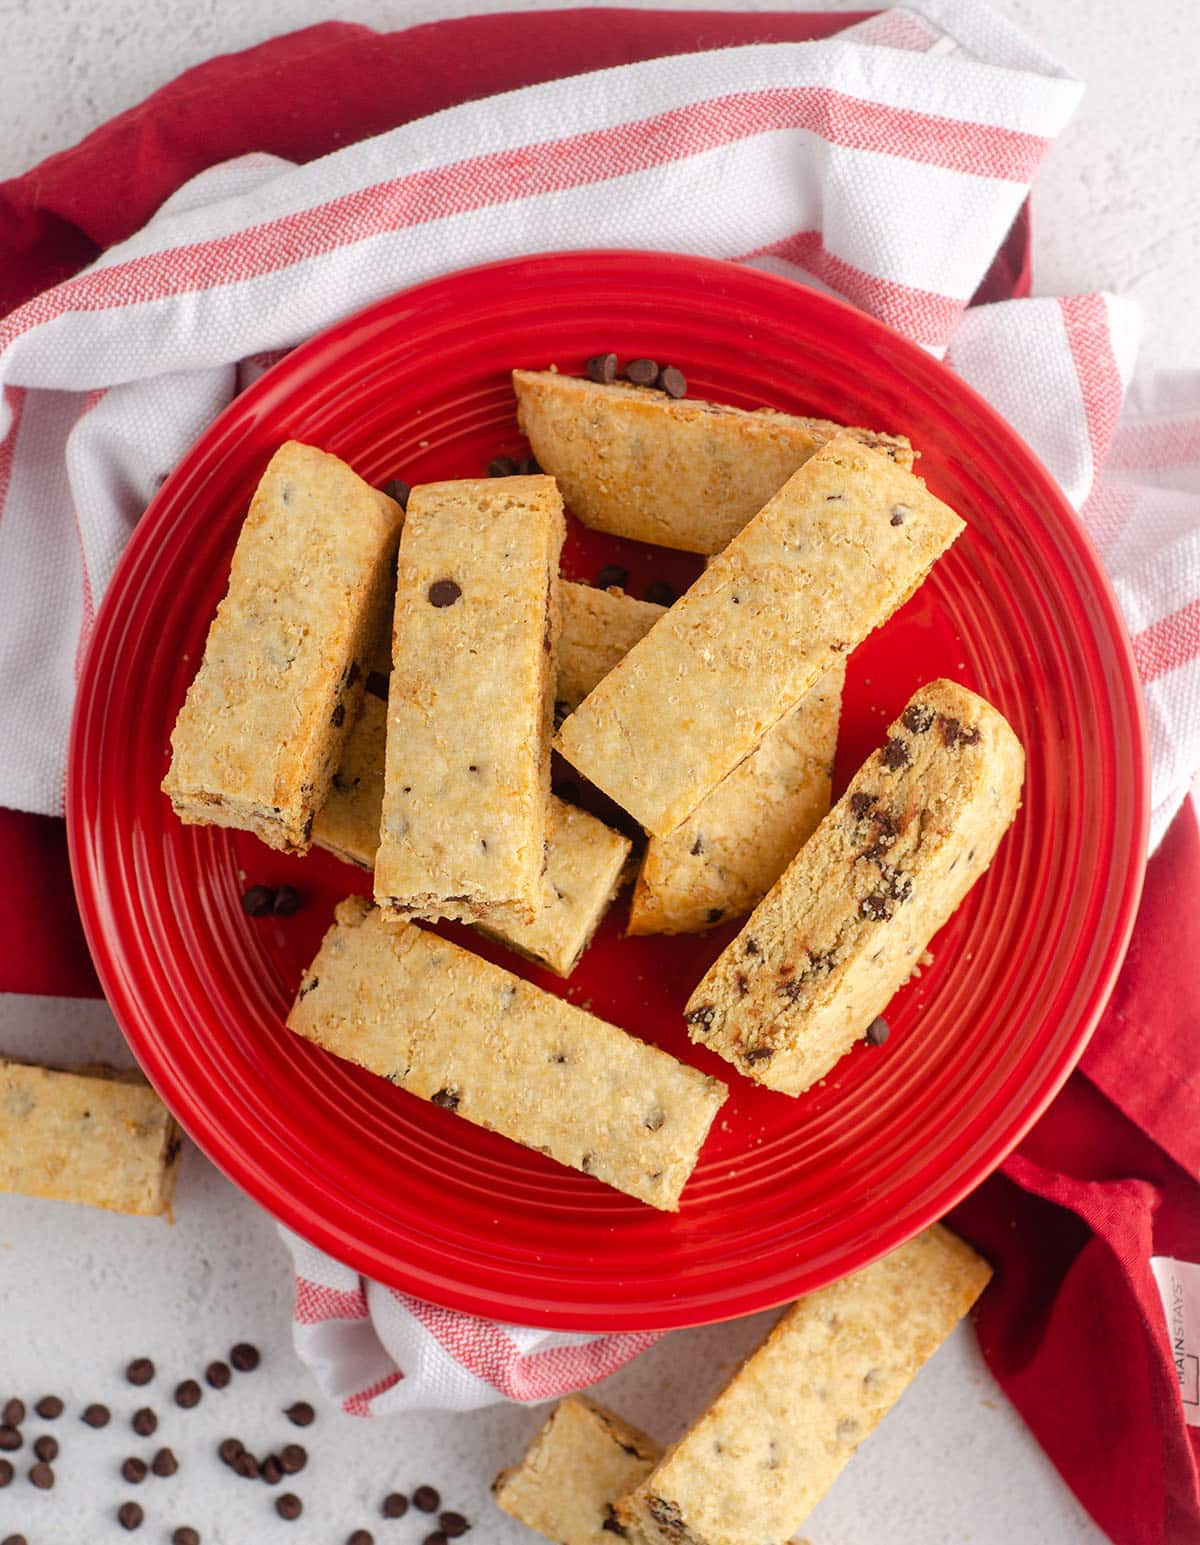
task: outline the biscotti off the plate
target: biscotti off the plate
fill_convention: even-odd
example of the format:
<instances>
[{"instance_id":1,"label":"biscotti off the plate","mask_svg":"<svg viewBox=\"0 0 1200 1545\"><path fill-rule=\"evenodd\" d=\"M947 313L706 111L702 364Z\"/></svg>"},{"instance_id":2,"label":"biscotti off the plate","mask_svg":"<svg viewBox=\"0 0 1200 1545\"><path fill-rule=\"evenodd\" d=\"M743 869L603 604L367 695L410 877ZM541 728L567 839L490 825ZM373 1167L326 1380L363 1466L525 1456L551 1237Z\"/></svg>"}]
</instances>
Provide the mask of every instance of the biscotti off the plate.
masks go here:
<instances>
[{"instance_id":1,"label":"biscotti off the plate","mask_svg":"<svg viewBox=\"0 0 1200 1545\"><path fill-rule=\"evenodd\" d=\"M637 1487L662 1455L662 1445L596 1401L578 1394L559 1401L519 1462L498 1474L491 1490L500 1509L559 1545L611 1545L617 1532L615 1503Z\"/></svg>"},{"instance_id":2,"label":"biscotti off the plate","mask_svg":"<svg viewBox=\"0 0 1200 1545\"><path fill-rule=\"evenodd\" d=\"M878 1424L988 1284L991 1268L958 1238L937 1225L874 1264L804 1298L786 1312L764 1342L735 1373L720 1395L629 1497L617 1504L618 1520L647 1545L781 1545L801 1525L860 1444Z\"/></svg>"},{"instance_id":3,"label":"biscotti off the plate","mask_svg":"<svg viewBox=\"0 0 1200 1545\"><path fill-rule=\"evenodd\" d=\"M390 600L392 562L404 513L396 503L368 485L338 458L297 442L287 442L273 455L255 493L235 549L228 589L210 628L201 666L189 689L172 734L172 760L162 786L182 822L248 829L275 849L307 852L316 811L321 807L360 703L368 658Z\"/></svg>"},{"instance_id":4,"label":"biscotti off the plate","mask_svg":"<svg viewBox=\"0 0 1200 1545\"><path fill-rule=\"evenodd\" d=\"M810 458L561 726L555 744L568 761L632 815L652 836L663 836L679 826L828 670L903 603L962 530L964 523L911 473L845 435L839 435Z\"/></svg>"},{"instance_id":5,"label":"biscotti off the plate","mask_svg":"<svg viewBox=\"0 0 1200 1545\"><path fill-rule=\"evenodd\" d=\"M181 1131L158 1096L138 1072L121 1073L102 1066L60 1070L0 1059L0 1191L85 1204L132 1215L157 1216L170 1210L182 1141Z\"/></svg>"},{"instance_id":6,"label":"biscotti off the plate","mask_svg":"<svg viewBox=\"0 0 1200 1545\"><path fill-rule=\"evenodd\" d=\"M675 400L658 391L622 382L603 384L550 371L513 371L519 422L540 465L557 479L569 507L586 525L620 536L703 554L719 553L813 452L842 432L881 451L902 466L912 467L913 450L905 438L762 409L748 411L694 399Z\"/></svg>"},{"instance_id":7,"label":"biscotti off the plate","mask_svg":"<svg viewBox=\"0 0 1200 1545\"><path fill-rule=\"evenodd\" d=\"M939 680L920 689L890 727L886 744L867 759L842 797L696 988L686 1006L691 1036L767 1087L795 1096L824 1076L860 1037L911 973L934 933L941 928L988 866L1019 807L1025 762L1022 746L1001 713L957 683Z\"/></svg>"},{"instance_id":8,"label":"biscotti off the plate","mask_svg":"<svg viewBox=\"0 0 1200 1545\"><path fill-rule=\"evenodd\" d=\"M539 907L544 864L559 612L556 580L565 527L560 495L552 477L529 476L426 484L410 490L398 561L393 640L393 673L388 696L386 767L379 849L375 861L375 899L394 920L415 917L485 921L499 907L520 921L532 922Z\"/></svg>"},{"instance_id":9,"label":"biscotti off the plate","mask_svg":"<svg viewBox=\"0 0 1200 1545\"><path fill-rule=\"evenodd\" d=\"M313 1043L483 1127L500 1133L662 1210L674 1211L726 1090L723 1084L419 926L389 923L360 896L341 902L317 956L301 981L287 1026Z\"/></svg>"}]
</instances>

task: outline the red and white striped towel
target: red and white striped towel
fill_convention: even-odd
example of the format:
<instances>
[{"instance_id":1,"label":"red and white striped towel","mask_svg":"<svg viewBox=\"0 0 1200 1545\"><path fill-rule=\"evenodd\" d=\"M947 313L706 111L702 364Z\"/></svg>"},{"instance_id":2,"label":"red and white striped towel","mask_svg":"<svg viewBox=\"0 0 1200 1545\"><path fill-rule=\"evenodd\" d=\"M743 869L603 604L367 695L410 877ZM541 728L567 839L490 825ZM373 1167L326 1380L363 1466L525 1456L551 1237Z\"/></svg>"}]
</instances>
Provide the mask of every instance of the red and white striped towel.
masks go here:
<instances>
[{"instance_id":1,"label":"red and white striped towel","mask_svg":"<svg viewBox=\"0 0 1200 1545\"><path fill-rule=\"evenodd\" d=\"M0 684L8 712L0 756L0 804L57 814L75 675L97 605L131 527L183 449L265 360L364 303L412 282L488 259L566 247L655 245L751 263L839 293L948 359L1031 441L1082 513L1113 575L1143 670L1151 719L1155 843L1186 794L1200 755L1200 374L1132 382L1138 319L1129 304L1100 294L966 307L1083 88L982 5L925 0L920 10L894 10L819 42L746 46L628 65L452 108L301 167L259 154L214 168L182 187L138 234L0 322L0 594L5 619ZM416 1407L469 1408L500 1399L539 1400L594 1381L639 1352L653 1337L548 1335L437 1310L369 1282L291 1237L297 1276L296 1346L330 1395L359 1415Z\"/></svg>"}]
</instances>

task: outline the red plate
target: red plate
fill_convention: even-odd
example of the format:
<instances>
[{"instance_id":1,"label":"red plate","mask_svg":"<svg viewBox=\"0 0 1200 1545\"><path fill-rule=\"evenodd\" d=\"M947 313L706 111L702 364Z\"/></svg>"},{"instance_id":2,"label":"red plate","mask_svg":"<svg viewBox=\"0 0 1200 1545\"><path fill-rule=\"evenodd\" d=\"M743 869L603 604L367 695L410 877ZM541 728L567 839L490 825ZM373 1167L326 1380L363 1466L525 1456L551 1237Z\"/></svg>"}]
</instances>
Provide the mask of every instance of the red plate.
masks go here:
<instances>
[{"instance_id":1,"label":"red plate","mask_svg":"<svg viewBox=\"0 0 1200 1545\"><path fill-rule=\"evenodd\" d=\"M109 1000L147 1073L191 1134L228 1174L284 1222L364 1273L442 1304L518 1322L587 1329L669 1328L742 1314L781 1302L863 1265L941 1215L1000 1162L1063 1083L1096 1023L1127 945L1144 871L1148 759L1139 687L1117 605L1079 523L1030 451L984 402L929 356L860 313L825 296L751 269L665 254L576 253L507 262L433 282L376 304L295 351L225 411L172 474L138 527L104 601L78 693L66 804L76 884L91 947ZM586 355L607 348L681 365L695 395L901 430L922 450L921 473L970 527L910 604L852 657L837 770L844 781L918 683L946 674L981 692L1009 717L1030 754L1024 809L988 874L933 945L934 963L892 1003L887 1046L856 1049L823 1084L798 1101L757 1089L685 1037L679 1009L733 928L698 938L622 940L623 901L567 987L568 996L728 1081L731 1093L676 1216L661 1215L318 1052L283 1029L282 1018L338 898L365 879L323 854L285 860L245 836L180 826L160 792L170 729L199 658L250 493L272 450L289 436L338 452L372 482L478 475L495 453L520 451L507 372L515 364L579 370ZM572 577L591 577L601 561L627 562L635 592L658 575L687 581L694 560L576 531L563 565ZM311 897L293 919L251 921L238 906L243 883L289 881ZM557 992L558 981L466 935L474 947Z\"/></svg>"}]
</instances>

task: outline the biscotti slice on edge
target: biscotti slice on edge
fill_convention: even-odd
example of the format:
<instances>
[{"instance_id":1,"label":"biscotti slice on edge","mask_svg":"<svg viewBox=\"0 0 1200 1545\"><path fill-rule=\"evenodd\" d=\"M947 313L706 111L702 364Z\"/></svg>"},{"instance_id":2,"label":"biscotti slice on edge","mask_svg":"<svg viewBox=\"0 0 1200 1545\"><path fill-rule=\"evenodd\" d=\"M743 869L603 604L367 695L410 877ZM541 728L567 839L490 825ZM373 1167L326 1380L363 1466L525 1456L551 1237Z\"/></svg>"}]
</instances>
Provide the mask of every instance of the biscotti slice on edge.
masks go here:
<instances>
[{"instance_id":1,"label":"biscotti slice on edge","mask_svg":"<svg viewBox=\"0 0 1200 1545\"><path fill-rule=\"evenodd\" d=\"M95 1067L58 1070L0 1059L0 1191L79 1203L133 1215L157 1216L170 1210L182 1141L181 1131L161 1100L140 1074Z\"/></svg>"},{"instance_id":2,"label":"biscotti slice on edge","mask_svg":"<svg viewBox=\"0 0 1200 1545\"><path fill-rule=\"evenodd\" d=\"M871 446L911 469L913 450L905 438L762 409L751 412L695 399L675 400L658 391L621 382L602 384L549 371L513 371L519 422L542 468L557 478L569 508L584 524L618 535L703 554L718 553L815 451L841 431Z\"/></svg>"},{"instance_id":3,"label":"biscotti slice on edge","mask_svg":"<svg viewBox=\"0 0 1200 1545\"><path fill-rule=\"evenodd\" d=\"M629 935L698 932L749 912L774 883L828 811L846 664L841 658L794 708L769 731L757 748L668 836L650 838L634 890L628 929Z\"/></svg>"},{"instance_id":4,"label":"biscotti slice on edge","mask_svg":"<svg viewBox=\"0 0 1200 1545\"><path fill-rule=\"evenodd\" d=\"M841 434L811 457L562 725L555 744L569 762L632 815L652 836L663 836L681 824L827 671L908 598L964 527L960 518L903 468Z\"/></svg>"},{"instance_id":5,"label":"biscotti slice on edge","mask_svg":"<svg viewBox=\"0 0 1200 1545\"><path fill-rule=\"evenodd\" d=\"M559 643L555 714L558 721L574 710L666 611L665 607L631 597L617 588L603 589L568 581L560 581L562 627Z\"/></svg>"},{"instance_id":6,"label":"biscotti slice on edge","mask_svg":"<svg viewBox=\"0 0 1200 1545\"><path fill-rule=\"evenodd\" d=\"M645 1480L664 1450L660 1444L600 1404L579 1394L559 1401L519 1463L501 1472L492 1485L493 1496L502 1510L558 1545L609 1545L624 1532L616 1525L615 1504Z\"/></svg>"},{"instance_id":7,"label":"biscotti slice on edge","mask_svg":"<svg viewBox=\"0 0 1200 1545\"><path fill-rule=\"evenodd\" d=\"M391 601L392 564L403 516L400 506L367 484L338 458L297 442L287 442L273 456L255 492L234 553L228 589L209 630L204 656L173 729L171 765L162 785L181 821L250 830L274 849L307 852L315 814L321 807L361 701L369 654Z\"/></svg>"},{"instance_id":8,"label":"biscotti slice on edge","mask_svg":"<svg viewBox=\"0 0 1200 1545\"><path fill-rule=\"evenodd\" d=\"M659 1209L674 1211L714 1118L728 1091L723 1084L419 926L390 924L360 896L339 903L335 921L302 983L288 1019L289 1028L331 1052L463 1117L556 1159Z\"/></svg>"},{"instance_id":9,"label":"biscotti slice on edge","mask_svg":"<svg viewBox=\"0 0 1200 1545\"><path fill-rule=\"evenodd\" d=\"M539 904L544 863L558 629L557 574L565 528L561 499L552 477L534 476L435 483L411 489L398 561L382 821L374 885L376 900L393 919L417 917L484 921L493 907L511 908L532 922Z\"/></svg>"},{"instance_id":10,"label":"biscotti slice on edge","mask_svg":"<svg viewBox=\"0 0 1200 1545\"><path fill-rule=\"evenodd\" d=\"M786 1312L764 1342L737 1371L716 1400L630 1496L617 1504L618 1520L655 1545L781 1545L799 1527L853 1454L980 1295L990 1276L990 1267L960 1240L937 1225L873 1265L803 1299Z\"/></svg>"},{"instance_id":11,"label":"biscotti slice on edge","mask_svg":"<svg viewBox=\"0 0 1200 1545\"><path fill-rule=\"evenodd\" d=\"M1018 810L1025 766L1024 751L1007 721L980 697L951 681L935 681L920 689L890 728L886 744L866 760L843 796L693 992L686 1009L692 1039L709 1047L756 1081L789 1095L799 1094L831 1070L908 978L935 932L942 927L989 864Z\"/></svg>"}]
</instances>

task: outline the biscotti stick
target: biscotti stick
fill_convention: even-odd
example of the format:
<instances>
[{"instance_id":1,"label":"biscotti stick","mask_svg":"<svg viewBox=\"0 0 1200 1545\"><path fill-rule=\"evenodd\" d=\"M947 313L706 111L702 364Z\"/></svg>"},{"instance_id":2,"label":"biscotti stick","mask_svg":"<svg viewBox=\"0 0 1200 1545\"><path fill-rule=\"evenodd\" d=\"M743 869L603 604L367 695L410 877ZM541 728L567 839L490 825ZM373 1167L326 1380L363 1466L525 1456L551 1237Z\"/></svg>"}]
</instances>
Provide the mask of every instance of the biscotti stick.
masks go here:
<instances>
[{"instance_id":1,"label":"biscotti stick","mask_svg":"<svg viewBox=\"0 0 1200 1545\"><path fill-rule=\"evenodd\" d=\"M501 1472L493 1483L492 1492L500 1509L559 1545L611 1545L615 1535L620 1538L615 1512L616 1501L636 1489L664 1452L660 1444L594 1400L576 1394L559 1402L519 1463Z\"/></svg>"},{"instance_id":2,"label":"biscotti stick","mask_svg":"<svg viewBox=\"0 0 1200 1545\"><path fill-rule=\"evenodd\" d=\"M121 1073L105 1068L57 1070L0 1059L0 1191L80 1203L133 1215L158 1215L169 1211L182 1142L181 1131L155 1092L138 1073Z\"/></svg>"},{"instance_id":3,"label":"biscotti stick","mask_svg":"<svg viewBox=\"0 0 1200 1545\"><path fill-rule=\"evenodd\" d=\"M715 1401L630 1496L617 1504L618 1519L654 1545L779 1545L799 1527L851 1457L982 1292L991 1274L988 1265L957 1238L937 1225L869 1267L801 1300L785 1313L765 1341L738 1370Z\"/></svg>"},{"instance_id":4,"label":"biscotti stick","mask_svg":"<svg viewBox=\"0 0 1200 1545\"><path fill-rule=\"evenodd\" d=\"M747 913L767 892L828 811L845 668L841 658L793 709L769 731L755 751L720 783L687 820L667 836L650 838L633 894L628 931L632 935L697 932Z\"/></svg>"},{"instance_id":5,"label":"biscotti stick","mask_svg":"<svg viewBox=\"0 0 1200 1545\"><path fill-rule=\"evenodd\" d=\"M544 863L558 623L557 572L565 530L561 499L552 477L534 476L436 483L413 487L409 496L398 562L382 822L375 868L375 898L391 918L422 917L482 921L498 906L532 922L539 904Z\"/></svg>"},{"instance_id":6,"label":"biscotti stick","mask_svg":"<svg viewBox=\"0 0 1200 1545\"><path fill-rule=\"evenodd\" d=\"M934 681L918 691L891 727L885 747L869 756L842 797L693 992L686 1008L690 1035L765 1086L794 1096L811 1086L846 1053L910 975L935 932L941 928L988 865L1019 807L1025 760L1022 747L1005 719L982 699L951 681Z\"/></svg>"},{"instance_id":7,"label":"biscotti stick","mask_svg":"<svg viewBox=\"0 0 1200 1545\"><path fill-rule=\"evenodd\" d=\"M287 442L273 455L253 498L234 553L228 590L210 627L202 663L174 726L170 767L162 786L181 821L249 830L275 849L306 852L316 811L321 807L360 703L369 652L391 600L391 571L403 512L396 503L368 485L337 458L296 442Z\"/></svg>"},{"instance_id":8,"label":"biscotti stick","mask_svg":"<svg viewBox=\"0 0 1200 1545\"><path fill-rule=\"evenodd\" d=\"M563 724L555 744L568 760L655 836L663 836L682 823L836 661L891 615L914 590L964 526L952 510L928 493L919 478L842 434L809 459Z\"/></svg>"},{"instance_id":9,"label":"biscotti stick","mask_svg":"<svg viewBox=\"0 0 1200 1545\"><path fill-rule=\"evenodd\" d=\"M619 382L602 384L553 372L513 371L519 422L541 466L558 480L568 506L585 524L614 534L698 553L718 553L818 448L841 431L876 448L904 467L912 467L913 452L907 439L861 429L844 430L830 421L790 416L767 409L749 412L696 399L674 400L660 391Z\"/></svg>"},{"instance_id":10,"label":"biscotti stick","mask_svg":"<svg viewBox=\"0 0 1200 1545\"><path fill-rule=\"evenodd\" d=\"M559 644L555 713L560 720L573 710L666 612L666 607L637 599L616 589L602 589L567 581L560 581L562 626Z\"/></svg>"},{"instance_id":11,"label":"biscotti stick","mask_svg":"<svg viewBox=\"0 0 1200 1545\"><path fill-rule=\"evenodd\" d=\"M350 897L337 907L336 920L302 982L288 1020L289 1028L331 1052L463 1117L590 1175L657 1208L674 1211L713 1120L727 1093L723 1084L423 928L388 923L360 897Z\"/></svg>"}]
</instances>

